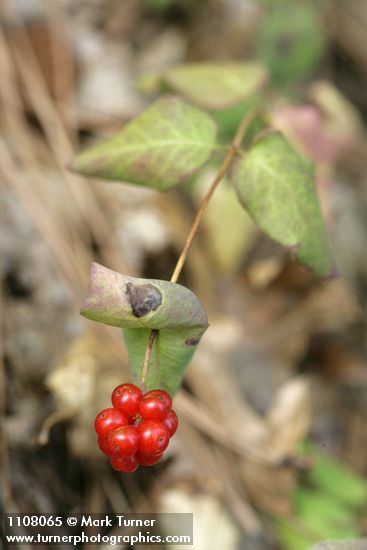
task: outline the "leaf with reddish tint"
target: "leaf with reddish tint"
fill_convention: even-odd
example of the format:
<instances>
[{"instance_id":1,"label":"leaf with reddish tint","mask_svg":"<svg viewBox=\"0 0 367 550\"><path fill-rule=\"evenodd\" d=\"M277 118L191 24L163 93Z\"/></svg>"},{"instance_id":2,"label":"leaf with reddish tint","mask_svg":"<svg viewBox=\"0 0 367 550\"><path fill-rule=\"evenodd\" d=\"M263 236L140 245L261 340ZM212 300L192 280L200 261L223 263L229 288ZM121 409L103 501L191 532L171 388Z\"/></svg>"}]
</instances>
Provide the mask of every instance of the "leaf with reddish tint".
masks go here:
<instances>
[{"instance_id":1,"label":"leaf with reddish tint","mask_svg":"<svg viewBox=\"0 0 367 550\"><path fill-rule=\"evenodd\" d=\"M73 167L76 171L88 176L127 182L150 187L163 191L173 188L186 180L207 161L216 147L216 125L209 115L177 97L166 97L160 99L128 124L114 137L80 153L75 160Z\"/></svg>"},{"instance_id":2,"label":"leaf with reddish tint","mask_svg":"<svg viewBox=\"0 0 367 550\"><path fill-rule=\"evenodd\" d=\"M150 363L147 389L162 388L173 395L179 387L186 368L203 334L208 326L207 315L196 296L189 289L178 284L160 280L129 277L113 271L93 262L91 270L89 288L80 314L92 320L122 328L129 356L134 382L139 384L144 357L151 329L158 330Z\"/></svg>"},{"instance_id":3,"label":"leaf with reddish tint","mask_svg":"<svg viewBox=\"0 0 367 550\"><path fill-rule=\"evenodd\" d=\"M328 276L334 272L334 258L324 221L321 214L316 189L313 164L295 151L280 133L272 133L258 140L248 152L244 152L238 162L232 176L240 201L262 230L274 240L287 247L296 255L301 263L311 268L320 276Z\"/></svg>"}]
</instances>

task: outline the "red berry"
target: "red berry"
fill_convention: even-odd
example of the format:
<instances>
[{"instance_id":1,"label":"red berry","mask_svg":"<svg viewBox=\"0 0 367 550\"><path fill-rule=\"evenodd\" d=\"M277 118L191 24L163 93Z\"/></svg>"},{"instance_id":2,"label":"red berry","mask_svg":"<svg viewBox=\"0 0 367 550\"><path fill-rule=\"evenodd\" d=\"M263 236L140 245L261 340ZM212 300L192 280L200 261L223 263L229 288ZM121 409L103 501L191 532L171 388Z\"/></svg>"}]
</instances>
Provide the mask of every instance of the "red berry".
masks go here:
<instances>
[{"instance_id":1,"label":"red berry","mask_svg":"<svg viewBox=\"0 0 367 550\"><path fill-rule=\"evenodd\" d=\"M134 426L128 425L129 426L124 426L110 432L107 437L107 445L109 450L109 454L114 456L123 457L130 457L134 455L137 451L138 447L138 439L139 439L137 430Z\"/></svg>"},{"instance_id":2,"label":"red berry","mask_svg":"<svg viewBox=\"0 0 367 550\"><path fill-rule=\"evenodd\" d=\"M96 417L95 420L95 430L99 436L105 436L109 432L115 429L128 424L128 420L125 414L120 411L113 408L103 409Z\"/></svg>"},{"instance_id":3,"label":"red berry","mask_svg":"<svg viewBox=\"0 0 367 550\"><path fill-rule=\"evenodd\" d=\"M165 424L147 420L142 422L137 428L139 439L138 450L144 454L157 455L162 453L168 446L170 437L168 430Z\"/></svg>"},{"instance_id":4,"label":"red berry","mask_svg":"<svg viewBox=\"0 0 367 550\"><path fill-rule=\"evenodd\" d=\"M110 452L107 441L107 436L102 436L104 437L99 436L101 437L98 437L98 445L100 449L104 454L109 455L110 455Z\"/></svg>"},{"instance_id":5,"label":"red berry","mask_svg":"<svg viewBox=\"0 0 367 550\"><path fill-rule=\"evenodd\" d=\"M170 410L164 422L169 432L171 438L175 433L177 429L178 425L178 419L177 415L174 410Z\"/></svg>"},{"instance_id":6,"label":"red berry","mask_svg":"<svg viewBox=\"0 0 367 550\"><path fill-rule=\"evenodd\" d=\"M139 464L135 457L133 456L131 457L122 458L120 457L112 457L111 460L111 465L115 470L123 472L131 472L129 473L136 471L139 465Z\"/></svg>"},{"instance_id":7,"label":"red berry","mask_svg":"<svg viewBox=\"0 0 367 550\"><path fill-rule=\"evenodd\" d=\"M139 403L142 397L142 393L138 387L133 384L127 383L118 386L113 390L111 398L113 407L121 411L127 415L131 419L137 414L138 410Z\"/></svg>"},{"instance_id":8,"label":"red berry","mask_svg":"<svg viewBox=\"0 0 367 550\"><path fill-rule=\"evenodd\" d=\"M155 464L158 463L163 455L163 453L154 455L155 454L145 454L138 451L135 456L136 459L140 465L146 466L150 466Z\"/></svg>"},{"instance_id":9,"label":"red berry","mask_svg":"<svg viewBox=\"0 0 367 550\"><path fill-rule=\"evenodd\" d=\"M165 419L172 405L172 400L169 394L163 390L158 389L147 392L142 398L139 405L139 414L146 420L152 420L156 422L160 422Z\"/></svg>"}]
</instances>

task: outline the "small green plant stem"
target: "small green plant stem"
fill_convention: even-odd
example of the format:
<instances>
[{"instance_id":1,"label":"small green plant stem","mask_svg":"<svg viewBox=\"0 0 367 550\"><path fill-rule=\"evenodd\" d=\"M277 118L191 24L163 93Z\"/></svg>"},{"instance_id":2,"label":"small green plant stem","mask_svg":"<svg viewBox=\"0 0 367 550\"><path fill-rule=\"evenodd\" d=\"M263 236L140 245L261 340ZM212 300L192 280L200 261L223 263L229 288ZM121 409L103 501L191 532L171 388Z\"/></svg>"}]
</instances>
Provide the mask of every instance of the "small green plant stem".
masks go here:
<instances>
[{"instance_id":1,"label":"small green plant stem","mask_svg":"<svg viewBox=\"0 0 367 550\"><path fill-rule=\"evenodd\" d=\"M250 123L254 117L254 112L250 111L242 120L237 130L233 140L229 148L217 173L201 203L189 233L182 251L178 259L170 280L171 283L176 283L180 275L189 251L205 212L210 201L217 187L229 169L243 140L246 131ZM143 363L140 386L144 393L146 389L146 383L151 355L158 330L153 329L150 333Z\"/></svg>"}]
</instances>

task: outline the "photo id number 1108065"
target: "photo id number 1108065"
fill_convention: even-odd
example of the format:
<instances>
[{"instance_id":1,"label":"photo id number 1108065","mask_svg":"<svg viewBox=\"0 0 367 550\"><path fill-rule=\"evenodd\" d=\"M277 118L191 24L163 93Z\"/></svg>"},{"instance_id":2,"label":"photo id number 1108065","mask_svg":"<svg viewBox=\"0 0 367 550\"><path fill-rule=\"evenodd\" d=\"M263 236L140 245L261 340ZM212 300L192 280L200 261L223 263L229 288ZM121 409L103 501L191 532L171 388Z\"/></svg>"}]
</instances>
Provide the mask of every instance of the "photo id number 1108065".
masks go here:
<instances>
[{"instance_id":1,"label":"photo id number 1108065","mask_svg":"<svg viewBox=\"0 0 367 550\"><path fill-rule=\"evenodd\" d=\"M55 516L33 515L8 515L7 519L9 523L9 527L17 527L42 526L40 527L48 526L52 527L53 526L59 527L63 524L61 516Z\"/></svg>"}]
</instances>

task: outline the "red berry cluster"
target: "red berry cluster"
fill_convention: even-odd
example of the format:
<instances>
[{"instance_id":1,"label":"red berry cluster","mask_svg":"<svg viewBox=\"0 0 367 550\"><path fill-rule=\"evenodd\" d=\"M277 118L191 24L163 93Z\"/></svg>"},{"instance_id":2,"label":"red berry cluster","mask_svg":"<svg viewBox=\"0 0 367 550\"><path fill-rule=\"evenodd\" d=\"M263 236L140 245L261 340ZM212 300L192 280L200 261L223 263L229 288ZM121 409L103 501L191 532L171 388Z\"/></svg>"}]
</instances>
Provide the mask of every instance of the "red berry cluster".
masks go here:
<instances>
[{"instance_id":1,"label":"red berry cluster","mask_svg":"<svg viewBox=\"0 0 367 550\"><path fill-rule=\"evenodd\" d=\"M158 389L147 392L143 395L139 388L133 384L126 383L116 387L112 393L112 408L108 408L100 412L95 419L95 429L98 435L98 444L102 452L111 457L111 464L114 469L124 472L134 472L139 465L148 466L155 464L159 461L168 445L171 438L177 430L178 420L176 413L172 409L172 399L166 391Z\"/></svg>"}]
</instances>

